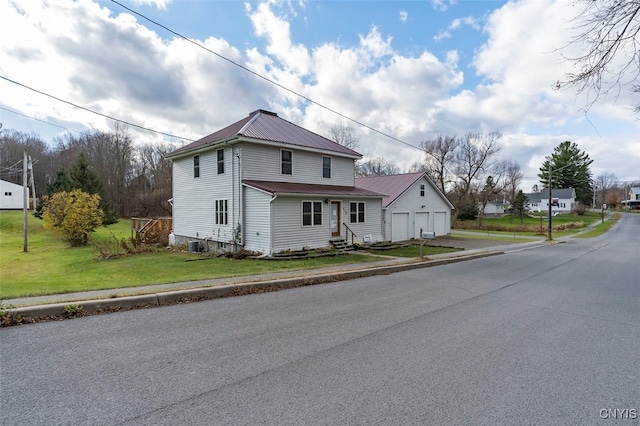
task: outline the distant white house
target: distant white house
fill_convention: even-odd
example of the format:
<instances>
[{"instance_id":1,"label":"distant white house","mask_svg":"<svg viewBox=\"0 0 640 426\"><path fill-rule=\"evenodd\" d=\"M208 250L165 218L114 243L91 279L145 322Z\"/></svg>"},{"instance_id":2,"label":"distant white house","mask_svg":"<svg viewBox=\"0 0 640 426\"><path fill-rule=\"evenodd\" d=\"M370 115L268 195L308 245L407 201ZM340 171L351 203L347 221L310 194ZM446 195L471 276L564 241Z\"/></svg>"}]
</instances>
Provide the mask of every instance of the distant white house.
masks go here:
<instances>
[{"instance_id":1,"label":"distant white house","mask_svg":"<svg viewBox=\"0 0 640 426\"><path fill-rule=\"evenodd\" d=\"M12 183L4 180L0 180L0 210L19 209L23 208L24 199L23 186Z\"/></svg>"},{"instance_id":2,"label":"distant white house","mask_svg":"<svg viewBox=\"0 0 640 426\"><path fill-rule=\"evenodd\" d=\"M436 236L448 235L451 231L451 215L452 205L432 181L423 173L411 173L405 174L356 178L354 186L366 190L379 192L386 195L382 201L382 235L384 240L391 241L401 241L420 237L420 228L425 232L434 232Z\"/></svg>"},{"instance_id":3,"label":"distant white house","mask_svg":"<svg viewBox=\"0 0 640 426\"><path fill-rule=\"evenodd\" d=\"M500 201L490 201L485 205L484 210L484 217L499 217L503 216L505 212L504 207L505 203ZM479 202L478 206L479 210L483 206Z\"/></svg>"},{"instance_id":4,"label":"distant white house","mask_svg":"<svg viewBox=\"0 0 640 426\"><path fill-rule=\"evenodd\" d=\"M627 200L622 201L623 208L627 208L634 209L640 208L640 187L632 187L629 191Z\"/></svg>"},{"instance_id":5,"label":"distant white house","mask_svg":"<svg viewBox=\"0 0 640 426\"><path fill-rule=\"evenodd\" d=\"M573 211L576 206L576 194L574 188L560 188L551 190L551 197L552 213L569 213ZM548 211L549 203L549 189L544 189L538 193L529 193L525 194L528 199L528 207L530 212L544 212Z\"/></svg>"}]
</instances>

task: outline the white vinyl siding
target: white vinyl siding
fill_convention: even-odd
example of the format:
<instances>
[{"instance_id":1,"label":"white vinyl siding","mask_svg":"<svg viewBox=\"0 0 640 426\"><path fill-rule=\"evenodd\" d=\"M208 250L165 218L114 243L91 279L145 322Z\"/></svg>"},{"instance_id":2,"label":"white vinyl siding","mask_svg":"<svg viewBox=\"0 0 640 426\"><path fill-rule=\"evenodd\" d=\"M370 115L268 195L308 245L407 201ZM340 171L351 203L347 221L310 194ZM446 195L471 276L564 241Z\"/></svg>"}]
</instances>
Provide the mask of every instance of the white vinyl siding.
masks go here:
<instances>
[{"instance_id":1,"label":"white vinyl siding","mask_svg":"<svg viewBox=\"0 0 640 426\"><path fill-rule=\"evenodd\" d=\"M331 178L322 178L323 164L322 160L323 154L298 150L292 147L292 175L281 174L281 148L274 146L266 146L253 143L242 143L243 155L242 159L243 179L248 180L253 180L315 184L319 183L332 185L349 186L354 186L354 159L331 155Z\"/></svg>"},{"instance_id":2,"label":"white vinyl siding","mask_svg":"<svg viewBox=\"0 0 640 426\"><path fill-rule=\"evenodd\" d=\"M301 213L302 199L297 197L289 197L279 196L272 203L272 220L273 224L272 243L272 251L276 252L289 249L294 250L299 250L306 246L311 248L324 247L329 246L330 231L329 208L322 208L322 225L316 226L303 226ZM312 200L305 198L304 201L314 201L323 202L320 199Z\"/></svg>"},{"instance_id":3,"label":"white vinyl siding","mask_svg":"<svg viewBox=\"0 0 640 426\"><path fill-rule=\"evenodd\" d=\"M248 250L260 252L266 254L270 253L271 239L271 195L245 186L244 191L244 199L245 205L243 233L244 231L244 247Z\"/></svg>"},{"instance_id":4,"label":"white vinyl siding","mask_svg":"<svg viewBox=\"0 0 640 426\"><path fill-rule=\"evenodd\" d=\"M383 223L383 239L396 241L398 231L392 233L392 224L395 212L409 213L408 224L407 238L420 238L419 231L421 226L424 232L436 232L437 235L444 235L450 233L450 206L431 185L425 178L421 178L411 186L391 204L385 210L385 219ZM442 226L439 230L439 234L435 231L434 220L436 210L442 212L446 212L445 217L442 221ZM425 185L425 189L424 196L421 195L421 185Z\"/></svg>"},{"instance_id":5,"label":"white vinyl siding","mask_svg":"<svg viewBox=\"0 0 640 426\"><path fill-rule=\"evenodd\" d=\"M200 178L194 179L194 166L193 157L186 157L173 161L173 232L178 237L182 237L203 239L207 238L217 241L228 242L233 240L233 219L237 217L236 210L239 206L232 201L239 185L232 183L232 173L227 173L219 175L215 172L217 165L217 157L216 150L199 154ZM228 199L228 215L229 221L228 225L215 224L215 200ZM225 150L225 161L230 165L231 150Z\"/></svg>"}]
</instances>

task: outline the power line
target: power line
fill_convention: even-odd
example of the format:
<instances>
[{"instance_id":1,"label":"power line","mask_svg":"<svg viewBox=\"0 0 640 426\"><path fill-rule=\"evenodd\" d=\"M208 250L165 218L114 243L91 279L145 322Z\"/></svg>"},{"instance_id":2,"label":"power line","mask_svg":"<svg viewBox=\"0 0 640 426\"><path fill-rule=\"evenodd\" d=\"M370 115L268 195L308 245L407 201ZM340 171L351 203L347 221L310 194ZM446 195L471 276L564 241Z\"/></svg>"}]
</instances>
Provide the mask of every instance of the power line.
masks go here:
<instances>
[{"instance_id":1,"label":"power line","mask_svg":"<svg viewBox=\"0 0 640 426\"><path fill-rule=\"evenodd\" d=\"M140 129L173 138L185 140L191 142L195 141L194 140L159 131L142 126L119 119L110 116L90 109L73 103L49 94L36 89L8 78L4 76L0 75L0 78L12 83L56 100L70 105L75 107L112 120L118 122Z\"/></svg>"},{"instance_id":2,"label":"power line","mask_svg":"<svg viewBox=\"0 0 640 426\"><path fill-rule=\"evenodd\" d=\"M39 119L23 114L13 110L2 107L0 107L0 109L10 112L14 114L40 122L66 130L82 134L83 132L58 125Z\"/></svg>"},{"instance_id":3,"label":"power line","mask_svg":"<svg viewBox=\"0 0 640 426\"><path fill-rule=\"evenodd\" d=\"M370 130L383 136L418 150L423 151L422 149L416 146L361 122L322 104L289 88L238 63L210 49L204 45L193 40L177 32L158 22L153 20L115 0L110 0L114 3L132 13L180 38L240 68L247 72L272 84L286 91L299 97L304 100L322 108L360 126Z\"/></svg>"}]
</instances>

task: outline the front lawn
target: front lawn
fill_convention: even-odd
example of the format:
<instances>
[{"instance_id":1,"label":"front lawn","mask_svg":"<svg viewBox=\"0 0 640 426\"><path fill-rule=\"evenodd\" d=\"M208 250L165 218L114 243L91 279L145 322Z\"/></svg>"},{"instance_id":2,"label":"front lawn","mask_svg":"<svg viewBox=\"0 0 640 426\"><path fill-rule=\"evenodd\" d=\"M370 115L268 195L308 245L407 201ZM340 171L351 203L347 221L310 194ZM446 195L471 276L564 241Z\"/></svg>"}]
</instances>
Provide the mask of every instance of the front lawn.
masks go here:
<instances>
[{"instance_id":1,"label":"front lawn","mask_svg":"<svg viewBox=\"0 0 640 426\"><path fill-rule=\"evenodd\" d=\"M184 252L172 252L162 249L158 251L105 260L98 260L96 250L91 246L73 248L43 228L43 222L30 214L28 220L28 253L23 252L22 212L2 211L0 215L0 299L82 291L119 288L267 273L288 270L302 270L349 263L376 261L380 259L368 255L354 254L341 256L271 262L253 259L237 260L222 258L207 258L201 261L203 255ZM122 220L116 224L101 228L91 235L90 242L103 241L114 236L118 239L131 237L130 220Z\"/></svg>"}]
</instances>

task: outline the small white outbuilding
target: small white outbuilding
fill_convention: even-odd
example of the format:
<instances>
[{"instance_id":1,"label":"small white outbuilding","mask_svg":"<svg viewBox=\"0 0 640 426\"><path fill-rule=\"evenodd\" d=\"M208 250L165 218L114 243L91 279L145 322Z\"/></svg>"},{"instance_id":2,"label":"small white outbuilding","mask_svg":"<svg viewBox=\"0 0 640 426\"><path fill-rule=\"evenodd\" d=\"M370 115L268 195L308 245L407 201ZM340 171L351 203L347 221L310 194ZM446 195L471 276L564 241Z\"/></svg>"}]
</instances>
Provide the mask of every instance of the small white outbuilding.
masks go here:
<instances>
[{"instance_id":1,"label":"small white outbuilding","mask_svg":"<svg viewBox=\"0 0 640 426\"><path fill-rule=\"evenodd\" d=\"M23 186L12 183L4 180L0 180L0 210L14 210L23 208L24 198Z\"/></svg>"}]
</instances>

